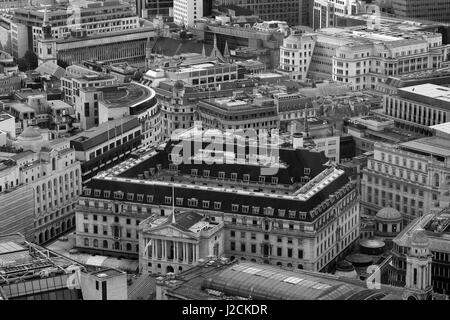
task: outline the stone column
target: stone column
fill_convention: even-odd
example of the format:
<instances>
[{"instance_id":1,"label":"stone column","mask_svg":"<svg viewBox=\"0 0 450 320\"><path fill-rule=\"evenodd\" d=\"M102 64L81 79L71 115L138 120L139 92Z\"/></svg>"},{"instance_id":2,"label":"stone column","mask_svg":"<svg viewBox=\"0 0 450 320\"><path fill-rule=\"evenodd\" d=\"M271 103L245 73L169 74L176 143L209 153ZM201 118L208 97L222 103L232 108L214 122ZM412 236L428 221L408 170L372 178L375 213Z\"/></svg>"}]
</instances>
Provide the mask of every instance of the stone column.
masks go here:
<instances>
[{"instance_id":1,"label":"stone column","mask_svg":"<svg viewBox=\"0 0 450 320\"><path fill-rule=\"evenodd\" d=\"M196 247L196 257L195 261L197 261L199 258L199 244L198 244L194 247Z\"/></svg>"}]
</instances>

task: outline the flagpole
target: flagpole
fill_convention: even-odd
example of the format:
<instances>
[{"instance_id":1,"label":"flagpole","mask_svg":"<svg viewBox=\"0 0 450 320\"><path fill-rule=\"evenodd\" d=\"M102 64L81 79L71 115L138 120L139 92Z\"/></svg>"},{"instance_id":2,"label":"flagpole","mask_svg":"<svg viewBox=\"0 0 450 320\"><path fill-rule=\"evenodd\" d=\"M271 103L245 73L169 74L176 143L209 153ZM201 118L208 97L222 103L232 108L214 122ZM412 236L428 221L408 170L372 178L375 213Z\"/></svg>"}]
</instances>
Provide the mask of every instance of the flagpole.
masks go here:
<instances>
[{"instance_id":1,"label":"flagpole","mask_svg":"<svg viewBox=\"0 0 450 320\"><path fill-rule=\"evenodd\" d=\"M172 223L176 223L175 218L175 207L174 203L175 205L174 189L174 184L172 184L172 208L173 214L172 219Z\"/></svg>"}]
</instances>

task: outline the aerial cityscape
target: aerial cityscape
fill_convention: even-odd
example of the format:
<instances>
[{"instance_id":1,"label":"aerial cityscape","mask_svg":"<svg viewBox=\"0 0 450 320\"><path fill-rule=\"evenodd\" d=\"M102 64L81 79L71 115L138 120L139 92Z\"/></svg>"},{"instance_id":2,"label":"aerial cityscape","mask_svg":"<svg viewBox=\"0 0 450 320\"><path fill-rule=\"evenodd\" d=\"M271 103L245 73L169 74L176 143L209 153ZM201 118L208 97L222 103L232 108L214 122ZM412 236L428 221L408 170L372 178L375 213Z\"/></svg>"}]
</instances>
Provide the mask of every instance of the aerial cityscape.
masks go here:
<instances>
[{"instance_id":1,"label":"aerial cityscape","mask_svg":"<svg viewBox=\"0 0 450 320\"><path fill-rule=\"evenodd\" d=\"M0 300L187 300L179 316L274 315L269 306L251 301L263 300L450 300L450 0L9 0L0 2ZM193 303L198 300L228 301L225 309Z\"/></svg>"}]
</instances>

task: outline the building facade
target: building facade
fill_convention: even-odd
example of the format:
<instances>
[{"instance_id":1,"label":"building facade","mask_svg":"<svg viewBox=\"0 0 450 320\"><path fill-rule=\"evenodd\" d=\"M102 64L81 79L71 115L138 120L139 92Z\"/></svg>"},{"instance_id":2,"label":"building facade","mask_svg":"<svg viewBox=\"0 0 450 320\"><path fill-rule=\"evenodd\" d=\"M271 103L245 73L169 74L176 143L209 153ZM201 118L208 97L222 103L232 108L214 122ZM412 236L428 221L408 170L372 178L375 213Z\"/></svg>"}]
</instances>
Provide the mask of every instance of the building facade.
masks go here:
<instances>
[{"instance_id":1,"label":"building facade","mask_svg":"<svg viewBox=\"0 0 450 320\"><path fill-rule=\"evenodd\" d=\"M363 169L362 190L362 208L364 214L373 215L381 208L390 205L402 213L406 223L431 211L448 206L449 200L449 180L450 172L448 151L449 147L445 137L434 136L410 141L398 144L376 143L374 151L373 159L369 159L367 167Z\"/></svg>"},{"instance_id":2,"label":"building facade","mask_svg":"<svg viewBox=\"0 0 450 320\"><path fill-rule=\"evenodd\" d=\"M194 212L180 212L167 217L162 217L156 215L145 220L140 224L139 231L139 261L140 269L145 274L166 274L170 272L177 274L195 266L213 256L217 258L221 257L223 253L224 245L223 223L209 221L201 214Z\"/></svg>"},{"instance_id":3,"label":"building facade","mask_svg":"<svg viewBox=\"0 0 450 320\"><path fill-rule=\"evenodd\" d=\"M294 76L316 80L333 80L347 84L353 90L375 89L378 83L384 83L390 76L401 75L440 68L444 62L448 60L449 47L442 44L442 35L438 33L401 29L397 26L382 27L377 29L366 26L355 26L357 27L334 28L324 28L313 33L306 31L299 35L292 35L285 39L280 52L280 71ZM300 73L299 67L303 68Z\"/></svg>"},{"instance_id":4,"label":"building facade","mask_svg":"<svg viewBox=\"0 0 450 320\"><path fill-rule=\"evenodd\" d=\"M394 239L394 246L391 252L393 254L392 263L393 268L389 274L389 283L396 286L405 286L411 289L409 292L416 300L423 299L422 295L424 292L427 300L431 288L434 292L448 295L450 288L450 263L449 236L450 214L448 208L437 213L431 214L427 214L415 220L402 232ZM420 271L427 270L427 276L420 278ZM424 254L420 254L420 250L414 250L419 248L426 251ZM415 273L413 268L418 269ZM425 264L426 268L420 266Z\"/></svg>"},{"instance_id":5,"label":"building facade","mask_svg":"<svg viewBox=\"0 0 450 320\"><path fill-rule=\"evenodd\" d=\"M393 10L396 16L407 18L416 18L426 20L442 22L450 22L450 4L445 1L421 0L392 0L392 6Z\"/></svg>"},{"instance_id":6,"label":"building facade","mask_svg":"<svg viewBox=\"0 0 450 320\"><path fill-rule=\"evenodd\" d=\"M169 217L174 207L181 210L193 210L206 216L211 221L224 223L225 240L224 254L232 259L249 259L294 269L325 270L359 238L359 204L355 186L341 170L323 165L327 160L322 153L314 152L304 149L280 149L280 168L275 175L261 176L258 161L248 160L247 165L243 161L205 166L201 160L196 164L178 164L176 153L172 153L173 147L188 137L183 134L178 140L174 139L163 149L155 150L142 159L131 160L92 179L77 207L77 247L82 251L122 256L137 257L139 248L132 245L138 241L137 229L140 222L152 215ZM112 233L115 227L122 229L121 233ZM187 136L194 133L193 129L186 131ZM201 156L196 151L194 159Z\"/></svg>"},{"instance_id":7,"label":"building facade","mask_svg":"<svg viewBox=\"0 0 450 320\"><path fill-rule=\"evenodd\" d=\"M39 243L44 243L61 235L74 227L75 221L73 214L75 205L81 192L81 171L80 164L75 158L75 150L71 149L69 143L56 140L52 141L45 140L39 131L30 127L17 137L16 146L22 148L23 152L6 157L9 162L8 168L3 171L2 181L0 191L0 207L7 209L1 213L6 215L4 222L13 224L5 227L4 231L13 231L12 225L17 224L15 231L23 232L28 238L32 235L32 241Z\"/></svg>"},{"instance_id":8,"label":"building facade","mask_svg":"<svg viewBox=\"0 0 450 320\"><path fill-rule=\"evenodd\" d=\"M261 19L265 21L270 21L277 20L286 21L290 26L305 25L309 25L310 13L310 8L311 2L304 0L296 1L288 0L278 1L260 0L256 1L246 0L217 0L218 5L236 5L250 10Z\"/></svg>"},{"instance_id":9,"label":"building facade","mask_svg":"<svg viewBox=\"0 0 450 320\"><path fill-rule=\"evenodd\" d=\"M203 17L203 0L173 0L173 10L174 22L179 25L188 26L193 26L196 20Z\"/></svg>"},{"instance_id":10,"label":"building facade","mask_svg":"<svg viewBox=\"0 0 450 320\"><path fill-rule=\"evenodd\" d=\"M70 138L70 145L75 151L75 156L77 160L81 162L82 179L84 184L88 181L100 171L108 168L116 164L132 153L141 145L142 135L142 126L138 119L134 116L129 116L123 118L109 121L89 130L86 130Z\"/></svg>"}]
</instances>

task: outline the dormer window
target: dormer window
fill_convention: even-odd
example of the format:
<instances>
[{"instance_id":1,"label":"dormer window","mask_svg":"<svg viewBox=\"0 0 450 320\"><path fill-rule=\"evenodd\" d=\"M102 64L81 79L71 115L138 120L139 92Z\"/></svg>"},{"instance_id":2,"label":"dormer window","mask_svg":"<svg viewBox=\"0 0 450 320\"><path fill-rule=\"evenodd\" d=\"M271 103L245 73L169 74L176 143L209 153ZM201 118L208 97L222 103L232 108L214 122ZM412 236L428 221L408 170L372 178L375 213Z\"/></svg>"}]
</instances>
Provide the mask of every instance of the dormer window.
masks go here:
<instances>
[{"instance_id":1,"label":"dormer window","mask_svg":"<svg viewBox=\"0 0 450 320\"><path fill-rule=\"evenodd\" d=\"M244 206L243 204L242 208L242 212L244 213L248 213L249 211L249 206Z\"/></svg>"},{"instance_id":2,"label":"dormer window","mask_svg":"<svg viewBox=\"0 0 450 320\"><path fill-rule=\"evenodd\" d=\"M172 202L172 198L169 196L165 196L165 204L171 204Z\"/></svg>"},{"instance_id":3,"label":"dormer window","mask_svg":"<svg viewBox=\"0 0 450 320\"><path fill-rule=\"evenodd\" d=\"M289 210L289 217L291 218L295 218L296 216L296 211L292 210Z\"/></svg>"},{"instance_id":4,"label":"dormer window","mask_svg":"<svg viewBox=\"0 0 450 320\"><path fill-rule=\"evenodd\" d=\"M147 195L147 202L149 203L153 202L153 195Z\"/></svg>"},{"instance_id":5,"label":"dormer window","mask_svg":"<svg viewBox=\"0 0 450 320\"><path fill-rule=\"evenodd\" d=\"M285 215L285 210L283 209L279 209L278 212L278 216L280 217L284 217Z\"/></svg>"},{"instance_id":6,"label":"dormer window","mask_svg":"<svg viewBox=\"0 0 450 320\"><path fill-rule=\"evenodd\" d=\"M210 170L203 170L203 177L208 178L209 178L210 174Z\"/></svg>"},{"instance_id":7,"label":"dormer window","mask_svg":"<svg viewBox=\"0 0 450 320\"><path fill-rule=\"evenodd\" d=\"M144 195L142 194L137 194L137 200L139 201L143 201Z\"/></svg>"},{"instance_id":8,"label":"dormer window","mask_svg":"<svg viewBox=\"0 0 450 320\"><path fill-rule=\"evenodd\" d=\"M134 194L132 193L128 193L127 196L127 200L128 200L132 201L134 197Z\"/></svg>"},{"instance_id":9,"label":"dormer window","mask_svg":"<svg viewBox=\"0 0 450 320\"><path fill-rule=\"evenodd\" d=\"M110 198L110 191L108 190L104 190L103 193L104 198Z\"/></svg>"},{"instance_id":10,"label":"dormer window","mask_svg":"<svg viewBox=\"0 0 450 320\"><path fill-rule=\"evenodd\" d=\"M192 177L196 177L197 176L198 170L196 169L191 169L191 175Z\"/></svg>"},{"instance_id":11,"label":"dormer window","mask_svg":"<svg viewBox=\"0 0 450 320\"><path fill-rule=\"evenodd\" d=\"M272 177L271 179L271 183L274 184L278 184L278 177Z\"/></svg>"},{"instance_id":12,"label":"dormer window","mask_svg":"<svg viewBox=\"0 0 450 320\"><path fill-rule=\"evenodd\" d=\"M260 207L257 207L253 206L252 209L253 214L259 214L260 210Z\"/></svg>"},{"instance_id":13,"label":"dormer window","mask_svg":"<svg viewBox=\"0 0 450 320\"><path fill-rule=\"evenodd\" d=\"M214 202L214 209L218 210L221 209L221 202Z\"/></svg>"},{"instance_id":14,"label":"dormer window","mask_svg":"<svg viewBox=\"0 0 450 320\"><path fill-rule=\"evenodd\" d=\"M90 188L86 188L84 191L84 193L86 196L90 196L91 194L91 189Z\"/></svg>"},{"instance_id":15,"label":"dormer window","mask_svg":"<svg viewBox=\"0 0 450 320\"><path fill-rule=\"evenodd\" d=\"M94 190L94 195L95 197L99 197L101 194L101 190L97 189Z\"/></svg>"},{"instance_id":16,"label":"dormer window","mask_svg":"<svg viewBox=\"0 0 450 320\"><path fill-rule=\"evenodd\" d=\"M223 180L225 177L225 172L219 172L218 174L218 178Z\"/></svg>"},{"instance_id":17,"label":"dormer window","mask_svg":"<svg viewBox=\"0 0 450 320\"><path fill-rule=\"evenodd\" d=\"M268 208L264 208L264 214L267 215L271 215L272 217L274 210L274 209L270 207L266 207Z\"/></svg>"},{"instance_id":18,"label":"dormer window","mask_svg":"<svg viewBox=\"0 0 450 320\"><path fill-rule=\"evenodd\" d=\"M259 176L259 182L260 184L264 184L265 182L265 176Z\"/></svg>"},{"instance_id":19,"label":"dormer window","mask_svg":"<svg viewBox=\"0 0 450 320\"><path fill-rule=\"evenodd\" d=\"M304 175L310 175L310 168L304 168Z\"/></svg>"},{"instance_id":20,"label":"dormer window","mask_svg":"<svg viewBox=\"0 0 450 320\"><path fill-rule=\"evenodd\" d=\"M208 209L209 207L210 202L205 200L202 201L203 208Z\"/></svg>"},{"instance_id":21,"label":"dormer window","mask_svg":"<svg viewBox=\"0 0 450 320\"><path fill-rule=\"evenodd\" d=\"M183 198L176 198L176 205L178 206L182 206L183 204Z\"/></svg>"},{"instance_id":22,"label":"dormer window","mask_svg":"<svg viewBox=\"0 0 450 320\"><path fill-rule=\"evenodd\" d=\"M237 178L237 173L231 173L231 180L235 181Z\"/></svg>"},{"instance_id":23,"label":"dormer window","mask_svg":"<svg viewBox=\"0 0 450 320\"><path fill-rule=\"evenodd\" d=\"M188 199L188 206L193 207L199 206L198 205L198 200L194 198L190 199Z\"/></svg>"},{"instance_id":24,"label":"dormer window","mask_svg":"<svg viewBox=\"0 0 450 320\"><path fill-rule=\"evenodd\" d=\"M124 193L121 191L115 191L114 194L114 198L117 199L123 199Z\"/></svg>"},{"instance_id":25,"label":"dormer window","mask_svg":"<svg viewBox=\"0 0 450 320\"><path fill-rule=\"evenodd\" d=\"M249 174L244 174L243 177L243 181L245 182L249 182L250 176Z\"/></svg>"},{"instance_id":26,"label":"dormer window","mask_svg":"<svg viewBox=\"0 0 450 320\"><path fill-rule=\"evenodd\" d=\"M232 212L238 212L239 208L239 205L237 204L232 204Z\"/></svg>"}]
</instances>

